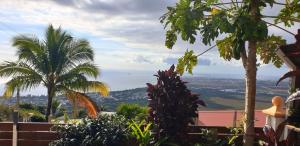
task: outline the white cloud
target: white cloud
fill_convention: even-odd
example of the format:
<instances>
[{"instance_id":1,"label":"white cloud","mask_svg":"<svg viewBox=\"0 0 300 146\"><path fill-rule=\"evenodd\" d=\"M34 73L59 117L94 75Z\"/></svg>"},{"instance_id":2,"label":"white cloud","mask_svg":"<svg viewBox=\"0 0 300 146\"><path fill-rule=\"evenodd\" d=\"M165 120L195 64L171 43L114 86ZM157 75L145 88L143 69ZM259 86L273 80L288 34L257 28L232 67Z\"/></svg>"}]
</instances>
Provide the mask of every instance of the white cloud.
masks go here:
<instances>
[{"instance_id":1,"label":"white cloud","mask_svg":"<svg viewBox=\"0 0 300 146\"><path fill-rule=\"evenodd\" d=\"M193 45L179 41L172 51L165 48L164 43L165 30L163 28L158 19L166 10L166 6L174 4L175 0L164 1L162 0L124 0L120 1L116 0L52 0L37 1L33 0L26 0L8 1L4 0L0 2L0 16L1 22L10 25L19 33L34 33L40 36L46 26L50 23L68 30L78 37L86 37L90 38L95 37L91 43L96 45L96 63L103 68L114 69L122 68L125 69L144 69L153 70L161 67L165 68L167 64L163 63L163 60L170 56L177 57L181 56L186 49L194 49L198 54L208 48L199 42ZM199 58L209 59L212 64L237 67L242 67L241 61L234 61L228 62L220 58L216 48ZM276 28L271 27L269 31L281 35L289 40L293 40L293 37ZM9 39L5 37L5 43L0 45L0 52L6 54L6 48L11 48ZM7 59L14 54L10 52L5 55L1 55L3 60ZM289 29L294 32L299 25ZM10 37L16 35L14 32L9 32ZM274 12L269 10L265 12L268 14ZM113 44L120 44L115 49Z\"/></svg>"}]
</instances>

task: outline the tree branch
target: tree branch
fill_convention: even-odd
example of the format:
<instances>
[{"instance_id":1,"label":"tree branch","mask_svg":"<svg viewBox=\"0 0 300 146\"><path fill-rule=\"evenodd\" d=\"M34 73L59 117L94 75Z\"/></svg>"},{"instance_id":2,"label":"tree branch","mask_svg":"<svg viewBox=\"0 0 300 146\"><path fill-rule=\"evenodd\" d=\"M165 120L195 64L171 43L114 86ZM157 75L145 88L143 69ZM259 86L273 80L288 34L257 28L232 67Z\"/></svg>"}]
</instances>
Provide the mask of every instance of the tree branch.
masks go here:
<instances>
[{"instance_id":1,"label":"tree branch","mask_svg":"<svg viewBox=\"0 0 300 146\"><path fill-rule=\"evenodd\" d=\"M297 35L293 33L292 32L285 29L281 27L276 25L263 20L261 21L263 21L270 25L271 26L277 27L278 28L292 35Z\"/></svg>"},{"instance_id":2,"label":"tree branch","mask_svg":"<svg viewBox=\"0 0 300 146\"><path fill-rule=\"evenodd\" d=\"M242 52L241 50L241 54L240 52L241 56L243 65L246 70L247 66L247 60L248 58L245 50L243 50Z\"/></svg>"},{"instance_id":3,"label":"tree branch","mask_svg":"<svg viewBox=\"0 0 300 146\"><path fill-rule=\"evenodd\" d=\"M237 2L231 1L233 2L224 2L222 3L210 4L214 6L219 5L223 5L236 4L242 4L246 2L240 1L235 1ZM273 3L279 5L286 5L288 4L277 2L274 1Z\"/></svg>"},{"instance_id":4,"label":"tree branch","mask_svg":"<svg viewBox=\"0 0 300 146\"><path fill-rule=\"evenodd\" d=\"M223 5L236 4L245 3L243 2L235 2L231 1L233 2L225 2L221 3L211 4L212 6Z\"/></svg>"},{"instance_id":5,"label":"tree branch","mask_svg":"<svg viewBox=\"0 0 300 146\"><path fill-rule=\"evenodd\" d=\"M272 16L262 15L262 18L268 18L279 19L288 20L300 23L300 19L293 17L289 17L291 18L284 17Z\"/></svg>"},{"instance_id":6,"label":"tree branch","mask_svg":"<svg viewBox=\"0 0 300 146\"><path fill-rule=\"evenodd\" d=\"M288 4L277 2L274 1L273 3L279 5L284 5L284 6Z\"/></svg>"},{"instance_id":7,"label":"tree branch","mask_svg":"<svg viewBox=\"0 0 300 146\"><path fill-rule=\"evenodd\" d=\"M230 8L228 8L224 5L221 4L223 3L218 3L216 4L211 4L211 6L214 6L223 10L226 10ZM202 3L206 4L208 3L204 2ZM228 2L228 4L229 4L229 3ZM224 7L221 7L222 6Z\"/></svg>"},{"instance_id":8,"label":"tree branch","mask_svg":"<svg viewBox=\"0 0 300 146\"><path fill-rule=\"evenodd\" d=\"M212 46L206 50L196 56L198 57L202 55L216 47L217 45L216 44Z\"/></svg>"}]
</instances>

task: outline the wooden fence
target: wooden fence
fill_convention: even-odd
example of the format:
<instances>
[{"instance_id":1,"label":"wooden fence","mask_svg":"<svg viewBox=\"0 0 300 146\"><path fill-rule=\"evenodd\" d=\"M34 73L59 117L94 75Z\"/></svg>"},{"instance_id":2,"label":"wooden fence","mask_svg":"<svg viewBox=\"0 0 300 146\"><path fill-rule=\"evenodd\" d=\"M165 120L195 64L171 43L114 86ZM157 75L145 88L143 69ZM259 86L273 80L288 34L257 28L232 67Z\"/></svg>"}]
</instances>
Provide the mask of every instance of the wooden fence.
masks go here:
<instances>
[{"instance_id":1,"label":"wooden fence","mask_svg":"<svg viewBox=\"0 0 300 146\"><path fill-rule=\"evenodd\" d=\"M57 135L54 131L50 131L50 129L53 125L54 124L42 123L18 123L17 125L17 129L16 133L17 133L16 137L17 141L17 146L48 146L49 142L58 139ZM12 146L14 141L13 134L14 136L13 127L13 123L0 123L0 146Z\"/></svg>"},{"instance_id":2,"label":"wooden fence","mask_svg":"<svg viewBox=\"0 0 300 146\"><path fill-rule=\"evenodd\" d=\"M218 139L227 140L234 135L231 131L231 129L227 127L217 126L190 126L189 129L189 141L193 143L201 142L201 136L203 136L201 132L201 129L207 129L213 131L215 131L217 134ZM266 138L261 127L256 127L255 130L255 145L258 145L258 141L261 140L266 140ZM236 136L238 136L238 137L235 142L238 145L242 145L243 135L241 134L240 134Z\"/></svg>"},{"instance_id":3,"label":"wooden fence","mask_svg":"<svg viewBox=\"0 0 300 146\"><path fill-rule=\"evenodd\" d=\"M13 145L13 123L0 123L0 146L48 146L49 142L50 142L57 139L58 137L57 133L53 131L51 131L51 126L52 128L53 124L45 123L17 123L16 139L17 145ZM213 129L217 131L218 135L218 137L223 139L229 136L231 136L230 131L231 130L226 127L208 126L190 126L189 130L190 132L189 136L190 135L189 139L194 142L199 142L201 135L200 133L202 128L205 128L211 130ZM263 138L262 128L256 128L256 135L257 139L258 137ZM241 134L240 139L243 138Z\"/></svg>"}]
</instances>

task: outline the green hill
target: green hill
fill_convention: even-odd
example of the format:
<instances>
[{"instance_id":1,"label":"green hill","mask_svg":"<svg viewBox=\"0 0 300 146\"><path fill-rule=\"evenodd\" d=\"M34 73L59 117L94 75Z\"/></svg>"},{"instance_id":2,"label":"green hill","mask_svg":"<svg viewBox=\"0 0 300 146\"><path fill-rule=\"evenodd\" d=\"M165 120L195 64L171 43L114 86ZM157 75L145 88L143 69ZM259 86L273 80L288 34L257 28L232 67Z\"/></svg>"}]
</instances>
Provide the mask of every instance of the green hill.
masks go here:
<instances>
[{"instance_id":1,"label":"green hill","mask_svg":"<svg viewBox=\"0 0 300 146\"><path fill-rule=\"evenodd\" d=\"M207 106L199 109L202 110L211 110L234 109L244 109L244 80L240 79L221 79L197 77L184 78L184 80L188 82L187 84L189 88L195 93L199 94L202 99L206 102ZM146 88L137 88L135 89L126 90L120 91L112 91L109 97L102 97L95 93L91 93L89 94L99 105L103 106L108 111L114 111L119 103L136 103L142 105L147 105L147 99ZM288 82L282 82L279 86L275 86L275 81L265 81L257 80L257 86L256 109L262 109L271 106L271 98L276 95L283 96L285 99L288 95ZM45 105L47 100L46 96L27 96L21 98L23 102L29 102L41 105ZM63 97L56 97L61 100L66 108L71 109L71 106L67 100ZM16 98L12 98L12 99L4 101L5 104L14 104Z\"/></svg>"}]
</instances>

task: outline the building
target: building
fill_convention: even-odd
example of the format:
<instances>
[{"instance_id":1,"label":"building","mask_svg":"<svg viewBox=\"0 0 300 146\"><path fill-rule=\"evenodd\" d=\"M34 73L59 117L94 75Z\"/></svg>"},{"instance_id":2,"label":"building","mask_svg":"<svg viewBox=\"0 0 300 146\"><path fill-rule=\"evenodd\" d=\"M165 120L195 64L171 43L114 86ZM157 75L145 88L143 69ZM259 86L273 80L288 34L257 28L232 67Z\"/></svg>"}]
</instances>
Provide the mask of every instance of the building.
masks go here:
<instances>
[{"instance_id":1,"label":"building","mask_svg":"<svg viewBox=\"0 0 300 146\"><path fill-rule=\"evenodd\" d=\"M219 127L217 126L224 127L240 127L240 126L242 123L243 115L243 111L239 110L225 110L221 111L219 110L217 111L198 111L198 119L196 124L199 126L214 126ZM255 127L264 127L266 118L264 114L263 114L261 110L256 110L255 113Z\"/></svg>"}]
</instances>

